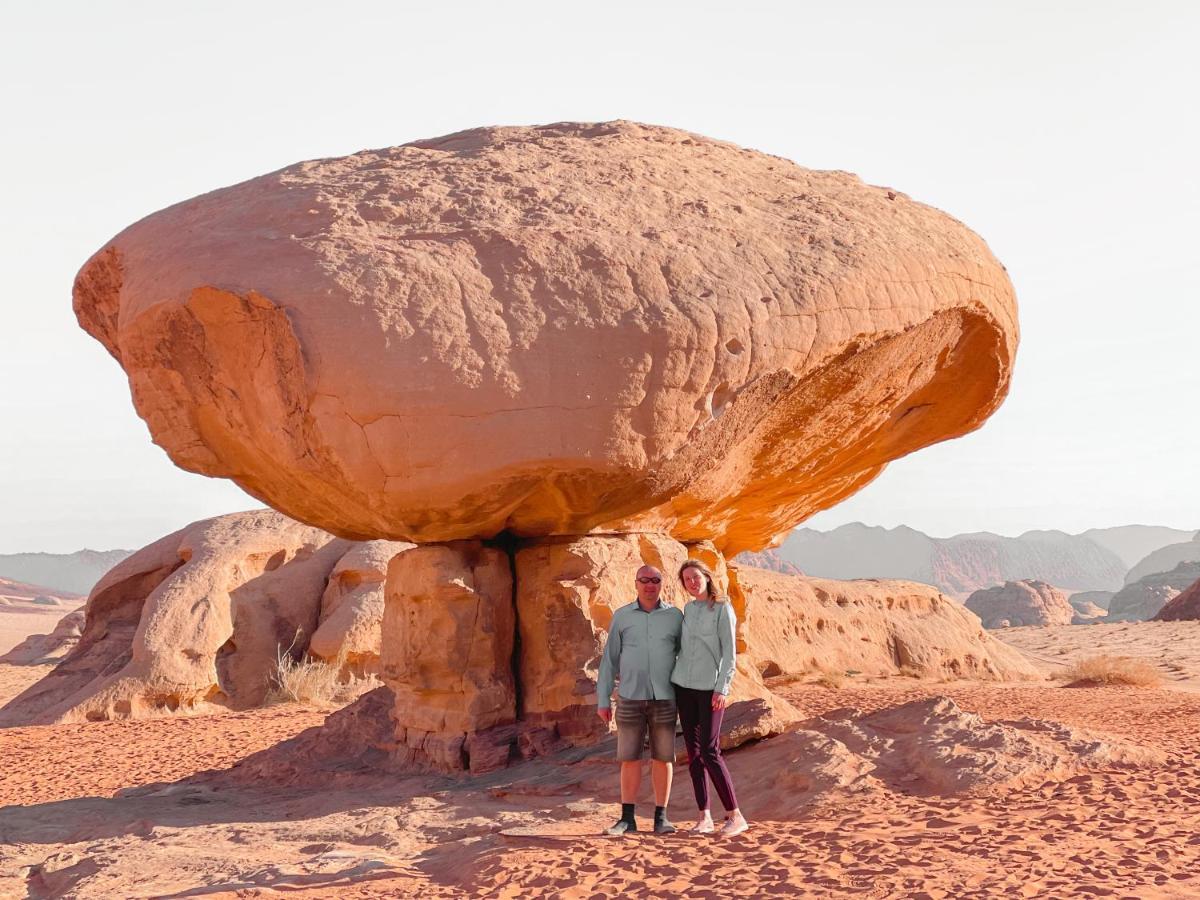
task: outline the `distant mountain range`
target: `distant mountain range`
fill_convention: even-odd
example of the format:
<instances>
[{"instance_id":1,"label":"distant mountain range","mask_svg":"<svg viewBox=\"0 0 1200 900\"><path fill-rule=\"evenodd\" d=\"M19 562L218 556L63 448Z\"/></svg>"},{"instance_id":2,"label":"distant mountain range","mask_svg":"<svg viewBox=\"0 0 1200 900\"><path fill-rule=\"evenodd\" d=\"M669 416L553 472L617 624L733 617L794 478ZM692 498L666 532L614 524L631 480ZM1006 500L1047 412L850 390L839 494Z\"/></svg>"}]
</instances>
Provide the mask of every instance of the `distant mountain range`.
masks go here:
<instances>
[{"instance_id":1,"label":"distant mountain range","mask_svg":"<svg viewBox=\"0 0 1200 900\"><path fill-rule=\"evenodd\" d=\"M1014 538L983 532L963 534L936 539L905 525L890 529L853 522L828 532L799 528L769 555L815 576L839 579L870 578L897 578L930 584L962 600L975 590L1017 580L1040 580L1067 591L1117 591L1124 585L1126 572L1146 556L1166 546L1191 540L1195 532L1152 526L1127 526L1091 530L1074 536L1060 531L1031 531Z\"/></svg>"},{"instance_id":2,"label":"distant mountain range","mask_svg":"<svg viewBox=\"0 0 1200 900\"><path fill-rule=\"evenodd\" d=\"M86 595L103 574L133 552L128 550L96 551L85 549L70 554L32 553L0 554L0 578L23 582L78 594Z\"/></svg>"}]
</instances>

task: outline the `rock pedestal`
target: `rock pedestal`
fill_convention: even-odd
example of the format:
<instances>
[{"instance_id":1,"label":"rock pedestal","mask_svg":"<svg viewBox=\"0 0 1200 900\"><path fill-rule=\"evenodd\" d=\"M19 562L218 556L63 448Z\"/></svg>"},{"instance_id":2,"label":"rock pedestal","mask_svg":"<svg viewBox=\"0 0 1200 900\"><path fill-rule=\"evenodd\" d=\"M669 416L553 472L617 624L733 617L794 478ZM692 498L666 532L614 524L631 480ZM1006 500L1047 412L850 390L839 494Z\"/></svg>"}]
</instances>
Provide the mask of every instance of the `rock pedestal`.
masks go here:
<instances>
[{"instance_id":1,"label":"rock pedestal","mask_svg":"<svg viewBox=\"0 0 1200 900\"><path fill-rule=\"evenodd\" d=\"M382 677L395 693L394 717L401 759L441 770L485 771L505 765L512 755L529 758L597 741L608 733L595 713L599 660L614 609L635 599L633 576L642 564L656 565L664 574L664 600L682 606L688 600L675 576L686 559L701 558L714 572L723 592L731 588L723 557L707 542L687 546L659 533L536 539L509 551L474 541L421 545L398 554L389 566L382 643ZM777 706L755 672L742 667L735 699L754 700L742 740L760 736L762 722L781 720Z\"/></svg>"},{"instance_id":2,"label":"rock pedestal","mask_svg":"<svg viewBox=\"0 0 1200 900\"><path fill-rule=\"evenodd\" d=\"M485 771L506 765L516 738L516 692L512 666L515 626L511 570L506 552L473 540L420 546L397 555L389 564L381 647L381 677L394 693L396 734L402 758L443 770Z\"/></svg>"}]
</instances>

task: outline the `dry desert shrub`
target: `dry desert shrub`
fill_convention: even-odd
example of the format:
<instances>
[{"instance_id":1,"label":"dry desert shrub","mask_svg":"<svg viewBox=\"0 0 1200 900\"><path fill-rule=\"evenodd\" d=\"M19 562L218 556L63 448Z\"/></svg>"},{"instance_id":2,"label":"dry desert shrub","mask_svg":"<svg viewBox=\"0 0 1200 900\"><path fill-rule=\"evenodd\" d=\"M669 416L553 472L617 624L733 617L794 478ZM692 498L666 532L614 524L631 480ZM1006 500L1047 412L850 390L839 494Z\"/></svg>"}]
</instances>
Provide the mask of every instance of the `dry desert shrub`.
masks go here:
<instances>
[{"instance_id":1,"label":"dry desert shrub","mask_svg":"<svg viewBox=\"0 0 1200 900\"><path fill-rule=\"evenodd\" d=\"M1077 660L1058 676L1069 684L1078 686L1101 685L1128 685L1140 687L1154 687L1161 683L1161 675L1150 663L1138 658L1102 654Z\"/></svg>"},{"instance_id":2,"label":"dry desert shrub","mask_svg":"<svg viewBox=\"0 0 1200 900\"><path fill-rule=\"evenodd\" d=\"M332 662L309 657L295 659L288 650L278 646L276 669L272 676L272 688L269 700L275 702L289 702L322 706L344 705L367 691L379 686L380 682L374 675L356 677L348 673L345 659L340 656Z\"/></svg>"}]
</instances>

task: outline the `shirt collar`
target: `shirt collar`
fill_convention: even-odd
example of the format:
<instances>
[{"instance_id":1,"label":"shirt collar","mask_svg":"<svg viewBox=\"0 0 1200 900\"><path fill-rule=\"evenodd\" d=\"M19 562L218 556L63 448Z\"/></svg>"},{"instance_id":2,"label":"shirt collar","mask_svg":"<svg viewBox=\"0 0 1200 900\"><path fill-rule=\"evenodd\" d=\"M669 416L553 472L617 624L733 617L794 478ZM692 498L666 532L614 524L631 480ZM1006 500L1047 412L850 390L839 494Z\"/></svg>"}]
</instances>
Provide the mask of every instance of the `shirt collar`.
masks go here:
<instances>
[{"instance_id":1,"label":"shirt collar","mask_svg":"<svg viewBox=\"0 0 1200 900\"><path fill-rule=\"evenodd\" d=\"M647 614L666 608L667 605L660 594L657 605L647 612ZM635 598L631 605L636 611L644 611L641 606L639 600Z\"/></svg>"}]
</instances>

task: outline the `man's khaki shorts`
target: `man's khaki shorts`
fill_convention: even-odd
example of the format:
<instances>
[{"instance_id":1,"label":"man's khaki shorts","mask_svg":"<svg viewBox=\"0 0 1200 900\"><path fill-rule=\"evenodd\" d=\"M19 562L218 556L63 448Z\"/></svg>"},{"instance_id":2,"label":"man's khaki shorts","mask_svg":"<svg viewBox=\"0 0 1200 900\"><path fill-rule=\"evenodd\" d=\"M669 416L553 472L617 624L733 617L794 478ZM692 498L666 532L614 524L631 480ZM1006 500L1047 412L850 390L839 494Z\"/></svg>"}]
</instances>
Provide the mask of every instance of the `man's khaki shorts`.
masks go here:
<instances>
[{"instance_id":1,"label":"man's khaki shorts","mask_svg":"<svg viewBox=\"0 0 1200 900\"><path fill-rule=\"evenodd\" d=\"M641 760L647 734L649 733L652 759L664 762L674 761L677 708L674 700L627 700L618 696L615 715L617 730L617 760L623 762Z\"/></svg>"}]
</instances>

